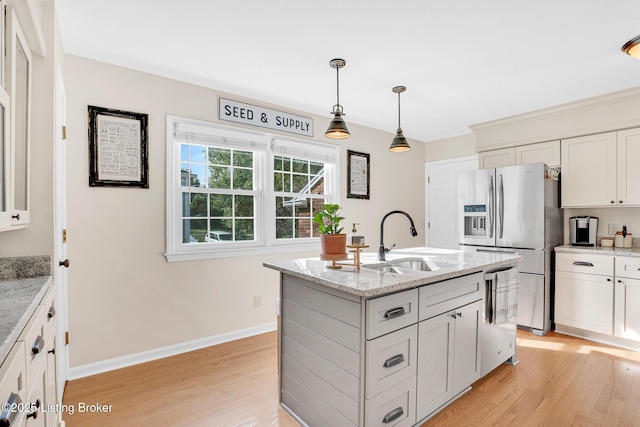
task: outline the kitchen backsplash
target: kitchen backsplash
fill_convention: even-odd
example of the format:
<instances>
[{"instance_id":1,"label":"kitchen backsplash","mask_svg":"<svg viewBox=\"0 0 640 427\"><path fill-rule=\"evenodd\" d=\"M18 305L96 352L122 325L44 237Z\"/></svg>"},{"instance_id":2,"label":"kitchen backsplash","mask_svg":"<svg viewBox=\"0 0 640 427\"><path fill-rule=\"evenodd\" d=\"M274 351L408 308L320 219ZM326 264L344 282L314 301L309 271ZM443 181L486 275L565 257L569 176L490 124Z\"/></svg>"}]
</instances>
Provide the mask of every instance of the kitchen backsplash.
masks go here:
<instances>
[{"instance_id":1,"label":"kitchen backsplash","mask_svg":"<svg viewBox=\"0 0 640 427\"><path fill-rule=\"evenodd\" d=\"M50 256L25 256L23 257L14 257L0 258L0 280L10 280L27 278L51 275L52 269Z\"/></svg>"},{"instance_id":2,"label":"kitchen backsplash","mask_svg":"<svg viewBox=\"0 0 640 427\"><path fill-rule=\"evenodd\" d=\"M599 246L601 237L614 237L615 233L609 234L608 229L609 224L618 224L617 231L621 231L623 225L626 225L628 233L632 235L632 241L633 247L640 247L640 208L622 207L613 207L609 208L564 208L564 243L569 245L569 232L568 221L571 216L586 215L598 217L597 241Z\"/></svg>"}]
</instances>

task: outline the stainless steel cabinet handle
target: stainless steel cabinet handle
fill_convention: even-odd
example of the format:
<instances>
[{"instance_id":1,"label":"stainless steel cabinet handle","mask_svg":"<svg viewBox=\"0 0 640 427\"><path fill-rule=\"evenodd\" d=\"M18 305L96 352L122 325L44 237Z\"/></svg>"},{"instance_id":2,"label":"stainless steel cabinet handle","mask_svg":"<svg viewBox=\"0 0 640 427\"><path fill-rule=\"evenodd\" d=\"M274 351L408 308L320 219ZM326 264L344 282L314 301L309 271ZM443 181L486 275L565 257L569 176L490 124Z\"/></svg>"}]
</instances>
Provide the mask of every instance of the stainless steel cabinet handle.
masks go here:
<instances>
[{"instance_id":1,"label":"stainless steel cabinet handle","mask_svg":"<svg viewBox=\"0 0 640 427\"><path fill-rule=\"evenodd\" d=\"M580 261L577 261L573 262L573 265L582 266L586 266L593 267L594 265L593 263L589 262Z\"/></svg>"},{"instance_id":2,"label":"stainless steel cabinet handle","mask_svg":"<svg viewBox=\"0 0 640 427\"><path fill-rule=\"evenodd\" d=\"M0 414L0 426L11 426L14 421L17 417L19 412L18 407L22 402L19 395L15 393L11 393L8 400L6 402L2 407Z\"/></svg>"},{"instance_id":3,"label":"stainless steel cabinet handle","mask_svg":"<svg viewBox=\"0 0 640 427\"><path fill-rule=\"evenodd\" d=\"M392 367L405 361L403 354L398 354L389 358L384 362L383 367L386 368Z\"/></svg>"},{"instance_id":4,"label":"stainless steel cabinet handle","mask_svg":"<svg viewBox=\"0 0 640 427\"><path fill-rule=\"evenodd\" d=\"M39 334L33 344L31 352L32 352L32 356L34 356L41 352L44 349L45 343L44 339Z\"/></svg>"},{"instance_id":5,"label":"stainless steel cabinet handle","mask_svg":"<svg viewBox=\"0 0 640 427\"><path fill-rule=\"evenodd\" d=\"M404 307L399 307L397 308L391 309L385 312L384 317L386 319L392 319L403 315L406 314Z\"/></svg>"},{"instance_id":6,"label":"stainless steel cabinet handle","mask_svg":"<svg viewBox=\"0 0 640 427\"><path fill-rule=\"evenodd\" d=\"M54 317L56 313L55 309L56 308L52 305L48 311L47 316L48 319L50 319Z\"/></svg>"},{"instance_id":7,"label":"stainless steel cabinet handle","mask_svg":"<svg viewBox=\"0 0 640 427\"><path fill-rule=\"evenodd\" d=\"M395 409L386 414L383 418L382 422L385 423L390 423L392 422L404 414L403 408L399 407Z\"/></svg>"}]
</instances>

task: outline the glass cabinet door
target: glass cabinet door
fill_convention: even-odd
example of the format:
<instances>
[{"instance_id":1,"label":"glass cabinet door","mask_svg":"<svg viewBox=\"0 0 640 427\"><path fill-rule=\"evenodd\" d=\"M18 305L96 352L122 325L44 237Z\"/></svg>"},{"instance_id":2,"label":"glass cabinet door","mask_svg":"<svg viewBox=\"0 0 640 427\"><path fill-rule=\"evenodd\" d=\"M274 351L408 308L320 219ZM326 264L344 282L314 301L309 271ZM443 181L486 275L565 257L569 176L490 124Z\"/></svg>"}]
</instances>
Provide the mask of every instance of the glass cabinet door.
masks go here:
<instances>
[{"instance_id":1,"label":"glass cabinet door","mask_svg":"<svg viewBox=\"0 0 640 427\"><path fill-rule=\"evenodd\" d=\"M29 165L31 88L32 58L26 39L20 27L14 11L7 9L7 50L5 80L11 100L11 155L12 159L11 188L11 219L12 225L22 225L29 223L29 209L30 205L29 194Z\"/></svg>"}]
</instances>

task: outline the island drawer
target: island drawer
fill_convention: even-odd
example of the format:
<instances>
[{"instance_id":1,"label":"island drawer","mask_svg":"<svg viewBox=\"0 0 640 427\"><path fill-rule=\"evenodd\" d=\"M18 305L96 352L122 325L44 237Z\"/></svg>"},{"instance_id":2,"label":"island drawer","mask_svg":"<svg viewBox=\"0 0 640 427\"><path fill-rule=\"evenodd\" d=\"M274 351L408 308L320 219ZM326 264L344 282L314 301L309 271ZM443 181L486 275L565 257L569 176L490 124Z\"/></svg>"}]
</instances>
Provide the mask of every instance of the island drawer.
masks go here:
<instances>
[{"instance_id":1,"label":"island drawer","mask_svg":"<svg viewBox=\"0 0 640 427\"><path fill-rule=\"evenodd\" d=\"M409 427L414 425L416 421L416 401L415 397L416 387L416 377L414 376L406 380L371 399L366 399L365 406L365 424L367 427L372 426L380 426Z\"/></svg>"},{"instance_id":2,"label":"island drawer","mask_svg":"<svg viewBox=\"0 0 640 427\"><path fill-rule=\"evenodd\" d=\"M603 255L583 253L556 253L556 270L562 271L602 275L613 275L614 271L614 258L609 255Z\"/></svg>"},{"instance_id":3,"label":"island drawer","mask_svg":"<svg viewBox=\"0 0 640 427\"><path fill-rule=\"evenodd\" d=\"M419 288L419 320L421 321L436 316L445 312L481 299L483 296L483 290L484 280L482 272L472 274L451 279L423 286Z\"/></svg>"},{"instance_id":4,"label":"island drawer","mask_svg":"<svg viewBox=\"0 0 640 427\"><path fill-rule=\"evenodd\" d=\"M615 273L616 277L620 277L640 279L640 257L615 256Z\"/></svg>"},{"instance_id":5,"label":"island drawer","mask_svg":"<svg viewBox=\"0 0 640 427\"><path fill-rule=\"evenodd\" d=\"M371 398L398 383L415 375L417 371L417 323L376 339L366 342L366 397Z\"/></svg>"},{"instance_id":6,"label":"island drawer","mask_svg":"<svg viewBox=\"0 0 640 427\"><path fill-rule=\"evenodd\" d=\"M366 301L366 339L369 340L405 327L417 322L418 318L418 289L412 289L405 291L396 293Z\"/></svg>"}]
</instances>

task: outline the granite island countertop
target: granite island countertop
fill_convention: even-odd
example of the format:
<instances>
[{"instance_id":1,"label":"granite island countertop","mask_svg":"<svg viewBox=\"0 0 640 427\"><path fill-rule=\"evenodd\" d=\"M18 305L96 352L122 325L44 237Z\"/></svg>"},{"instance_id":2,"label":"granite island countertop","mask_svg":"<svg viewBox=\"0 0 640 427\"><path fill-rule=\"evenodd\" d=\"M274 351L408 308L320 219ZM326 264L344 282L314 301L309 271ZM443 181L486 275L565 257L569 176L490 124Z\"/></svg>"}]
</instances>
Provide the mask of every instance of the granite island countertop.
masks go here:
<instances>
[{"instance_id":1,"label":"granite island countertop","mask_svg":"<svg viewBox=\"0 0 640 427\"><path fill-rule=\"evenodd\" d=\"M51 282L51 260L49 256L40 257L0 258L0 364L2 363L47 291Z\"/></svg>"},{"instance_id":2,"label":"granite island countertop","mask_svg":"<svg viewBox=\"0 0 640 427\"><path fill-rule=\"evenodd\" d=\"M562 245L554 248L555 252L576 253L584 253L604 255L623 256L631 256L640 257L640 247L623 248L596 246L582 246Z\"/></svg>"},{"instance_id":3,"label":"granite island countertop","mask_svg":"<svg viewBox=\"0 0 640 427\"><path fill-rule=\"evenodd\" d=\"M366 298L392 293L481 271L514 265L522 257L512 254L468 252L459 250L422 247L395 250L386 255L386 261L378 261L376 253L362 253L361 258L362 268L358 271L355 267L346 266L341 269L330 269L331 262L313 258L287 260L262 263L266 267L335 289ZM376 269L406 259L423 259L433 271L413 271L400 274Z\"/></svg>"}]
</instances>

